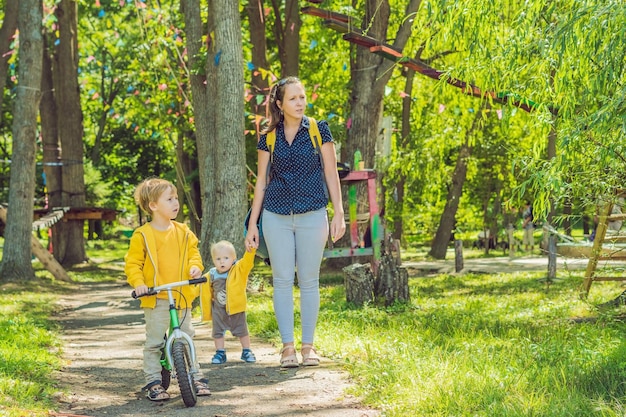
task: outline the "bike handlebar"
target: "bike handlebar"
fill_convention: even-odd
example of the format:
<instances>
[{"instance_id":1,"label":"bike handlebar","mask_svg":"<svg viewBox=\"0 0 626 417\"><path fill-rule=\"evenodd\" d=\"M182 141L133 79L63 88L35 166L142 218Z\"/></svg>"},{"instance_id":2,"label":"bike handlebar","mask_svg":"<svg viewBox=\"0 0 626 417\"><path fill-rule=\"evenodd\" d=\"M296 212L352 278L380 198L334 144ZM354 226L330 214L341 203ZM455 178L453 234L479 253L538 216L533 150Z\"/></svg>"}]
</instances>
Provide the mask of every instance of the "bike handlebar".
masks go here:
<instances>
[{"instance_id":1,"label":"bike handlebar","mask_svg":"<svg viewBox=\"0 0 626 417\"><path fill-rule=\"evenodd\" d=\"M164 290L168 290L170 289L187 285L194 285L208 282L206 277L201 277L199 278L193 279L167 284L162 285L154 287L149 287L147 293L140 296L137 296L134 289L131 294L132 298L136 299L141 297L155 295Z\"/></svg>"}]
</instances>

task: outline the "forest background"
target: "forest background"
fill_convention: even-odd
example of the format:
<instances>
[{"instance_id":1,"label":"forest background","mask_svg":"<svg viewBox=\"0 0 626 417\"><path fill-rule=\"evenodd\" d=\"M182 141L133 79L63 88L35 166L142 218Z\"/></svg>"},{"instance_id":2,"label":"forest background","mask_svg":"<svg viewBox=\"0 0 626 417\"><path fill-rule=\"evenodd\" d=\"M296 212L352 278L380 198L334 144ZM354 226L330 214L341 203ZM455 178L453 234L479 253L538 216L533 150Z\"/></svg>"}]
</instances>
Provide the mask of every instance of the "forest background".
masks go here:
<instances>
[{"instance_id":1,"label":"forest background","mask_svg":"<svg viewBox=\"0 0 626 417\"><path fill-rule=\"evenodd\" d=\"M4 0L0 38L1 124L0 201L8 202L1 274L2 279L25 279L33 276L30 253L31 213L36 206L105 207L120 210L120 221L132 228L139 222L132 196L135 185L147 176L160 176L175 181L185 202L183 215L200 237L205 260L210 242L225 238L239 243L256 169L256 143L264 118L269 85L288 75L300 76L307 89L310 116L328 121L340 149L340 160L350 163L358 149L368 168L376 168L380 179L380 201L389 230L406 245L429 245L432 257L443 258L451 238L486 229L497 235L509 222L519 225L519 209L526 198L533 201L536 217L570 231L573 224L594 213L599 199L610 201L624 181L626 5L619 1L453 1L385 0L318 1L82 0ZM66 267L86 260L84 221L58 222L52 238L56 259ZM345 32L369 36L432 71L425 74L346 40ZM301 12L303 6L320 7L349 16L344 26ZM367 200L362 189L358 201Z\"/></svg>"}]
</instances>

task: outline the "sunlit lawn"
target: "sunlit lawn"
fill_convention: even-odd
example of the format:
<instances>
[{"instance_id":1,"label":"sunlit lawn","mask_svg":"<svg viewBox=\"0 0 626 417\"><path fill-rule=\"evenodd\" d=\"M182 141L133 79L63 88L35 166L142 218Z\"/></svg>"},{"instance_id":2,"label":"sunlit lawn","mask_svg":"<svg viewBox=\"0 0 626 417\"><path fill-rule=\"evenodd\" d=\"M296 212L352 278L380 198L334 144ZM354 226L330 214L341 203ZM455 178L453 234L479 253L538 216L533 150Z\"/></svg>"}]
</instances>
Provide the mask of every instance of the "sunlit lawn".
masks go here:
<instances>
[{"instance_id":1,"label":"sunlit lawn","mask_svg":"<svg viewBox=\"0 0 626 417\"><path fill-rule=\"evenodd\" d=\"M56 328L48 319L54 307L55 292L62 289L51 284L48 278L43 278L43 285L36 282L18 285L14 284L0 284L0 367L0 416L23 416L42 415L52 405L52 396L56 390L51 372L61 367L60 351L61 347Z\"/></svg>"},{"instance_id":2,"label":"sunlit lawn","mask_svg":"<svg viewBox=\"0 0 626 417\"><path fill-rule=\"evenodd\" d=\"M548 288L544 282L545 273L526 273L458 276L448 275L410 279L412 301L409 306L351 308L346 305L342 286L331 285L324 288L321 313L316 342L323 354L344 363L357 383L353 393L362 397L368 405L380 409L387 416L625 416L626 330L616 310L600 314L590 305L578 299L578 292L583 273L570 274L559 270L561 276ZM270 294L253 298L252 318L254 331L276 335L275 325L271 319ZM589 302L598 303L611 299L622 291L618 284L596 284L592 288Z\"/></svg>"},{"instance_id":3,"label":"sunlit lawn","mask_svg":"<svg viewBox=\"0 0 626 417\"><path fill-rule=\"evenodd\" d=\"M351 374L356 386L350 393L361 397L365 403L389 416L625 416L626 336L620 310L598 311L592 306L611 299L623 291L620 283L595 283L588 303L579 300L578 293L583 274L559 270L557 280L548 287L543 279L546 273L527 273L480 275L445 275L410 278L411 304L384 308L373 306L354 308L346 304L341 273L323 276L322 302L316 344L320 353L341 363ZM0 285L4 297L0 298L0 416L45 415L54 405L51 399L55 391L52 372L61 366L58 330L47 319L54 305L53 300L69 286L52 282L48 275L42 272L40 281L21 288L11 284ZM89 282L124 279L119 269L128 242L122 242L89 243L90 267L77 268L70 273L76 281ZM249 324L252 332L278 344L278 333L272 311L268 269L255 267L252 283L258 291L250 294Z\"/></svg>"}]
</instances>

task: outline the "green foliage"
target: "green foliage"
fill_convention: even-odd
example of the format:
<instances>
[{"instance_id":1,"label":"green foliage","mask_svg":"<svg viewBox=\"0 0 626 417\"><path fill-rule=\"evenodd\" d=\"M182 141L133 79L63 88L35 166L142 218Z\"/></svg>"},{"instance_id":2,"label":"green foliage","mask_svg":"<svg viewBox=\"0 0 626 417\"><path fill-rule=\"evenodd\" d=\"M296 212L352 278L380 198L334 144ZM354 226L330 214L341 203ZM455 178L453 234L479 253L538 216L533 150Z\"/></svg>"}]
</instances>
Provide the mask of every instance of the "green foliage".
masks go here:
<instances>
[{"instance_id":1,"label":"green foliage","mask_svg":"<svg viewBox=\"0 0 626 417\"><path fill-rule=\"evenodd\" d=\"M406 241L428 242L438 225L459 148L478 113L484 111L478 127L468 138L474 150L456 220L457 233L481 229L488 224L506 222L501 211L518 208L527 197L534 201L536 216L542 217L572 200L576 218L594 211L598 198L609 199L615 188L624 184L625 147L624 68L626 7L622 1L568 0L558 2L538 0L524 2L471 0L460 2L441 0L422 2L414 15L405 16L406 0L392 0L387 43L393 43L400 23L413 21L413 30L403 53L443 71L451 78L465 81L498 95L526 99L536 105L531 115L517 108L467 96L460 89L418 74L412 84L408 137L401 137L402 107L406 85L406 70L396 64L384 98L384 115L393 118L392 153L377 165L386 189L385 206L389 224L402 220ZM79 61L86 157L94 167L86 181L89 199L98 205L134 212L132 189L143 178L154 174L176 181L176 142L181 139L184 151L195 161L194 126L188 79L189 73L205 70L187 67L184 24L178 1L154 3L104 0L97 2L79 1ZM328 120L337 144L344 144L350 122L351 84L351 66L356 48L314 16L302 15L300 77L307 88L310 116ZM10 136L18 60L16 54L11 54L2 112L0 155L0 196L6 195L12 146ZM276 18L273 8L267 8L266 21L268 68L246 68L246 79L256 70L272 81L280 77L281 66L272 26ZM371 24L364 20L365 1L340 0L319 6L356 17L351 23L365 29ZM255 172L258 116L247 111L247 165ZM247 63L252 59L243 1L243 51ZM44 24L54 43L56 34L54 13L47 13ZM549 134L556 138L556 158L546 161ZM246 93L247 104L264 102L266 95ZM45 195L39 165L37 197Z\"/></svg>"},{"instance_id":2,"label":"green foliage","mask_svg":"<svg viewBox=\"0 0 626 417\"><path fill-rule=\"evenodd\" d=\"M85 114L86 150L95 166L107 180L112 198L104 198L103 205L124 209L133 207L132 190L139 181L150 176L159 176L175 181L176 139L187 137L193 123L193 113L189 97L183 33L180 29L182 17L176 8L160 7L143 7L139 4L114 1L100 1L100 8L91 3L82 5L79 11L80 21L81 84L83 88L82 107ZM183 148L192 156L195 152L195 144L187 143ZM94 159L97 151L101 158Z\"/></svg>"}]
</instances>

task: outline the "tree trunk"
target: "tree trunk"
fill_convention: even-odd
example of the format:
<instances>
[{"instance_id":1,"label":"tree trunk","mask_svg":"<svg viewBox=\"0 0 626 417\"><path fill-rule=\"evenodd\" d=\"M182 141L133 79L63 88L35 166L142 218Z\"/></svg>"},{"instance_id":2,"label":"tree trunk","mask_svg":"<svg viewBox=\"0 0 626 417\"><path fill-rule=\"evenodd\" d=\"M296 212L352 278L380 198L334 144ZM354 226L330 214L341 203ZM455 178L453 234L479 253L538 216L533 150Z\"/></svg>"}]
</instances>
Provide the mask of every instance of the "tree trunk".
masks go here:
<instances>
[{"instance_id":1,"label":"tree trunk","mask_svg":"<svg viewBox=\"0 0 626 417\"><path fill-rule=\"evenodd\" d=\"M381 257L380 263L378 269L374 287L375 299L377 303L385 306L389 306L397 302L405 303L410 301L408 281L408 271L403 267L398 266L395 259L391 253L384 253Z\"/></svg>"},{"instance_id":2,"label":"tree trunk","mask_svg":"<svg viewBox=\"0 0 626 417\"><path fill-rule=\"evenodd\" d=\"M376 277L373 274L371 264L360 264L356 263L343 268L344 274L344 283L347 302L360 306L371 301L381 305L389 306L396 302L409 302L410 298L408 282L408 272L405 268L400 266L399 253L397 259L394 255L394 250L399 249L395 247L395 241L388 235L381 243L381 255Z\"/></svg>"},{"instance_id":3,"label":"tree trunk","mask_svg":"<svg viewBox=\"0 0 626 417\"><path fill-rule=\"evenodd\" d=\"M53 275L55 279L67 282L71 282L71 279L63 268L46 249L46 248L42 246L38 239L31 233L30 237L32 242L30 242L32 254L36 256L45 268L47 270ZM0 206L0 223L6 223L7 210L4 207Z\"/></svg>"},{"instance_id":4,"label":"tree trunk","mask_svg":"<svg viewBox=\"0 0 626 417\"><path fill-rule=\"evenodd\" d=\"M205 67L204 73L192 71L190 75L197 151L202 205L201 210L201 216L200 252L205 262L210 259L210 232L214 221L213 216L214 212L212 202L215 195L214 190L214 165L215 155L214 150L215 134L215 116L216 106L212 106L210 98L216 97L216 74L215 66L210 63L215 54L215 46L212 38L213 34L213 14L208 15L208 28L203 27L200 5L199 0L181 0L181 7L184 15L189 63L190 68ZM207 45L209 52L207 61L203 62L198 61L203 44L202 37L207 35Z\"/></svg>"},{"instance_id":5,"label":"tree trunk","mask_svg":"<svg viewBox=\"0 0 626 417\"><path fill-rule=\"evenodd\" d=\"M43 144L43 170L46 178L47 204L47 208L62 207L61 188L62 181L61 172L61 162L62 162L58 131L58 111L54 95L54 91L52 67L52 62L46 46L48 37L44 33L44 38L42 78L41 86L42 90L42 96L39 109L41 121L41 133Z\"/></svg>"},{"instance_id":6,"label":"tree trunk","mask_svg":"<svg viewBox=\"0 0 626 417\"><path fill-rule=\"evenodd\" d=\"M281 13L280 6L281 1L277 0L271 1L275 15L275 21L273 29L280 59L281 67L281 77L292 76L299 76L299 58L300 38L299 34L302 23L300 17L299 0L285 0L284 15Z\"/></svg>"},{"instance_id":7,"label":"tree trunk","mask_svg":"<svg viewBox=\"0 0 626 417\"><path fill-rule=\"evenodd\" d=\"M216 80L217 90L216 101L220 104L216 110L216 144L212 151L215 155L215 193L212 197L215 216L208 238L210 242L225 239L234 243L238 253L243 253L243 236L242 227L246 211L247 194L244 126L244 83L241 26L238 2L215 2L212 10L215 20L215 48L221 52L216 70Z\"/></svg>"},{"instance_id":8,"label":"tree trunk","mask_svg":"<svg viewBox=\"0 0 626 417\"><path fill-rule=\"evenodd\" d=\"M62 0L57 5L55 13L59 23L59 42L56 49L55 86L55 96L57 100L57 107L63 110L58 125L62 151L62 205L72 207L84 207L86 203L85 194L83 156L83 121L78 80L77 8L77 2L73 0ZM87 261L84 237L84 220L71 220L57 223L53 230L53 241L55 258L64 266L70 266Z\"/></svg>"},{"instance_id":9,"label":"tree trunk","mask_svg":"<svg viewBox=\"0 0 626 417\"><path fill-rule=\"evenodd\" d=\"M201 203L198 192L199 188L199 183L193 174L198 168L197 163L195 158L191 158L186 150L186 142L193 140L191 132L183 131L177 134L176 148L177 162L176 168L177 174L177 187L179 199L182 208L183 201L188 208L188 213L179 212L180 220L178 221L183 221L186 214L188 214L189 222L191 230L198 236L200 236L201 230L201 224L200 215Z\"/></svg>"},{"instance_id":10,"label":"tree trunk","mask_svg":"<svg viewBox=\"0 0 626 417\"><path fill-rule=\"evenodd\" d=\"M375 168L376 148L376 143L381 130L384 90L387 83L392 76L395 63L376 54L370 53L368 49L357 47L354 54L354 58L351 62L351 72L352 88L350 96L350 110L346 141L342 146L341 160L353 162L355 152L359 149L366 168ZM405 19L394 36L388 36L387 31L389 24L390 9L388 0L367 0L365 4L365 14L362 26L364 32L377 39L384 40L390 37L395 38L393 46L399 50L403 49L412 31L413 19ZM416 12L421 0L410 0L405 15L409 16ZM366 194L366 185L357 185L357 201L368 201ZM350 246L348 233L337 245L344 246ZM340 259L336 259L329 263L336 267L342 263ZM356 208L358 212L366 212L365 203ZM345 212L348 213L348 208L344 207ZM347 206L347 198L343 201Z\"/></svg>"},{"instance_id":11,"label":"tree trunk","mask_svg":"<svg viewBox=\"0 0 626 417\"><path fill-rule=\"evenodd\" d=\"M14 40L15 33L17 29L18 21L18 1L5 0L4 5L4 13L2 25L0 29L0 91L4 92L7 76L8 62L11 57L11 45ZM4 94L0 94L0 109L2 109ZM0 119L2 116L0 113Z\"/></svg>"},{"instance_id":12,"label":"tree trunk","mask_svg":"<svg viewBox=\"0 0 626 417\"><path fill-rule=\"evenodd\" d=\"M363 306L363 305L374 301L374 277L369 263L367 264L354 263L343 268L344 276L344 285L346 293L346 301L357 306Z\"/></svg>"},{"instance_id":13,"label":"tree trunk","mask_svg":"<svg viewBox=\"0 0 626 417\"><path fill-rule=\"evenodd\" d=\"M404 92L405 94L402 100L402 112L401 135L401 139L397 149L405 149L411 137L411 121L412 101L413 85L415 70L408 69L404 71L406 79ZM406 175L399 170L397 171L397 180L395 185L396 189L396 200L394 205L398 208L393 212L394 228L392 232L394 238L400 240L403 238L403 223L404 201Z\"/></svg>"},{"instance_id":14,"label":"tree trunk","mask_svg":"<svg viewBox=\"0 0 626 417\"><path fill-rule=\"evenodd\" d=\"M470 157L472 149L468 143L467 137L459 152L448 193L444 210L442 214L436 234L431 246L429 255L437 259L445 259L446 254L449 242L450 242L455 222L455 218L467 173L467 159Z\"/></svg>"},{"instance_id":15,"label":"tree trunk","mask_svg":"<svg viewBox=\"0 0 626 417\"><path fill-rule=\"evenodd\" d=\"M564 232L567 236L572 236L572 226L571 222L572 216L572 199L568 197L565 200L563 208L563 221L562 225Z\"/></svg>"},{"instance_id":16,"label":"tree trunk","mask_svg":"<svg viewBox=\"0 0 626 417\"><path fill-rule=\"evenodd\" d=\"M265 29L266 30L264 10L264 0L259 0L255 1L249 1L246 10L248 15L251 47L251 59L255 69L252 71L251 88L251 107L253 112L258 115L265 115L265 97L269 92L269 84L267 78L264 78L261 72L256 70L257 68L268 69L266 41ZM260 130L259 119L257 119L257 124L256 128L257 132Z\"/></svg>"},{"instance_id":17,"label":"tree trunk","mask_svg":"<svg viewBox=\"0 0 626 417\"><path fill-rule=\"evenodd\" d=\"M41 97L42 56L43 52L42 25L43 14L41 0L21 0L19 4L18 23L20 34L20 42L18 75L19 83L17 88L13 122L13 150L10 176L9 205L7 213L2 263L0 265L0 279L23 281L35 278L31 262L32 217L34 201L36 140L37 136L37 111Z\"/></svg>"}]
</instances>

